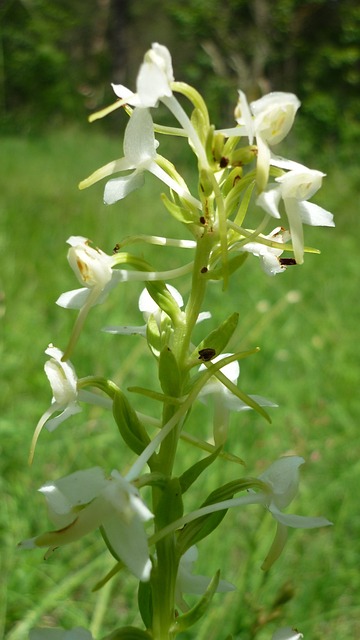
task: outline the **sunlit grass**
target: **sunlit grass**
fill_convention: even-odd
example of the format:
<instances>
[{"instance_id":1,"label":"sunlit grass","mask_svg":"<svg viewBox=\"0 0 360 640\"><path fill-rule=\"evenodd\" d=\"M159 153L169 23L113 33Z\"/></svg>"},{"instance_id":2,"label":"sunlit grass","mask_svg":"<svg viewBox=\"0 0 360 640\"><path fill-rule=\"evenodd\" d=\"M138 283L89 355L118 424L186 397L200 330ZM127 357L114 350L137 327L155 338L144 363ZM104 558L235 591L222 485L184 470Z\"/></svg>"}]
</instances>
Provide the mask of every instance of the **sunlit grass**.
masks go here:
<instances>
[{"instance_id":1,"label":"sunlit grass","mask_svg":"<svg viewBox=\"0 0 360 640\"><path fill-rule=\"evenodd\" d=\"M344 174L342 168L329 166L320 203L336 214L337 229L306 229L307 243L321 248L321 256L307 256L304 265L272 279L264 275L255 259L248 259L224 298L217 284L210 285L207 303L216 311L206 330L237 309L240 313L239 329L229 348L261 346L260 353L242 362L240 384L244 392L262 394L280 403L270 426L252 411L233 418L228 448L246 461L248 474L256 474L280 455L294 452L305 457L300 495L293 507L298 514L326 516L335 523L333 529L291 532L286 552L268 576L259 570L276 524L257 507L228 514L221 529L201 545L198 570L208 574L221 567L223 577L239 586L238 593L217 596L212 612L190 637L219 640L232 632L236 638L264 640L278 624L294 624L311 640L349 640L359 636L360 621L358 557L360 550L360 514L357 491L360 474L358 447L359 402L358 293L358 235L360 230L355 173ZM49 341L64 349L75 315L53 304L60 293L78 286L66 261L66 239L71 235L85 235L108 253L123 236L139 231L161 233L170 225L172 236L181 234L159 203L160 186L148 175L145 187L120 206L106 208L102 203L102 184L80 193L76 184L98 166L121 155L120 141L70 130L35 139L4 139L1 143L2 188L0 192L0 246L3 258L0 279L2 410L0 417L3 508L0 517L3 564L1 573L0 620L9 640L23 639L34 624L95 627L99 637L115 625L134 623L135 581L118 577L108 592L90 593L91 588L113 563L96 534L53 555L45 564L41 552L17 552L15 543L49 527L42 499L35 491L44 481L93 464L123 470L133 461L125 453L110 415L97 408L85 409L52 434L42 433L32 469L27 468L27 457L34 426L50 402L50 392L42 369ZM142 287L126 286L90 315L73 360L79 375L97 374L109 376L125 389L134 384L145 384L154 368L142 339L110 336L98 331L105 324L141 323L133 297ZM199 484L196 497L200 502L217 483L240 472L228 463L224 470L218 461ZM181 264L182 253L156 250L150 254L160 268ZM204 429L203 408L196 407L191 425L194 433ZM274 604L281 591L296 596L281 608ZM101 619L108 598L112 603L110 618ZM182 442L184 465L193 454ZM134 395L134 405L143 409L144 398ZM187 295L187 282L179 281L179 288ZM275 619L262 629L262 622Z\"/></svg>"}]
</instances>

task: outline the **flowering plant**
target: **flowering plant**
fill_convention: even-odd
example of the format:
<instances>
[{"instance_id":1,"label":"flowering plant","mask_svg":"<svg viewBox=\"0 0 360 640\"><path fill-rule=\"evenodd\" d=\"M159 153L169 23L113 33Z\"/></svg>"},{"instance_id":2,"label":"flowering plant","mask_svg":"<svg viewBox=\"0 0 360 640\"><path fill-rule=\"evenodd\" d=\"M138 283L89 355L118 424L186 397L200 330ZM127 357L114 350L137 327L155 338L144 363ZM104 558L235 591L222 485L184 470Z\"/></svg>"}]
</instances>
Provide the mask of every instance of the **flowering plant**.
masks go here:
<instances>
[{"instance_id":1,"label":"flowering plant","mask_svg":"<svg viewBox=\"0 0 360 640\"><path fill-rule=\"evenodd\" d=\"M108 638L168 640L191 627L207 613L216 592L225 592L236 588L216 573L212 578L193 574L199 543L221 524L227 511L259 503L275 519L277 533L261 568L267 572L283 550L289 528L311 528L330 525L324 517L307 517L284 513L297 493L302 458L290 455L273 462L258 478L239 473L240 459L227 449L230 413L252 410L269 420L268 410L277 407L276 403L259 395L248 395L238 384L240 372L239 361L252 355L257 349L229 353L225 351L237 328L239 316L236 310L211 331L204 330L200 342L194 338L194 327L212 315L202 309L208 283L221 282L225 296L230 279L234 279L249 256L259 257L262 268L270 277L284 272L289 265L301 264L310 248L304 246L303 224L333 226L333 214L308 201L321 185L324 174L273 154L272 150L289 132L301 102L293 94L274 92L249 104L241 90L235 113L236 127L218 130L211 124L205 101L193 87L174 80L170 53L164 46L153 44L140 68L134 93L122 85L113 86L118 101L93 116L92 121L123 106L130 117L124 135L123 156L106 164L80 183L81 190L105 178L104 203L112 205L143 185L146 171L152 173L171 190L162 196L163 205L184 230L186 238L138 234L117 243L112 256L93 246L87 238L76 236L69 237L68 261L83 288L63 293L56 302L61 307L80 310L65 351L49 344L45 369L54 399L37 424L31 449L31 460L43 425L50 431L81 410L81 402L92 402L112 411L121 439L135 460L124 476L120 471L93 467L45 483L41 488L55 529L19 543L24 548L46 547L48 556L56 548L79 539L98 528L116 565L105 581L121 569L131 572L139 581L139 609L144 627L118 627ZM137 335L146 340L157 368L158 386L137 390L159 403L158 417L143 415L113 381L95 376L78 377L70 361L92 306L102 303L122 282L139 281L145 286L138 304L144 320L140 326L107 326L104 331L119 335ZM171 162L158 153L160 135L164 134L186 139L197 161L198 189L195 194ZM192 511L184 508L183 496L218 458L235 462L235 479L212 490ZM166 271L123 249L138 241L146 245L178 247L191 252L191 260ZM209 404L214 414L206 440L201 440L193 429L190 410L196 402ZM174 476L180 438L205 453L196 463ZM90 638L92 634L79 627L69 631L34 629L30 638ZM161 102L176 120L176 126L165 126L153 120ZM182 276L190 277L190 292L187 300L168 282ZM275 632L273 639L301 638L302 634L287 627ZM183 597L187 592L200 596L196 604L190 608ZM190 115L175 95L183 95L190 103ZM254 209L264 214L258 224L251 223ZM150 436L153 424L159 429L155 436ZM152 499L146 505L144 494Z\"/></svg>"}]
</instances>

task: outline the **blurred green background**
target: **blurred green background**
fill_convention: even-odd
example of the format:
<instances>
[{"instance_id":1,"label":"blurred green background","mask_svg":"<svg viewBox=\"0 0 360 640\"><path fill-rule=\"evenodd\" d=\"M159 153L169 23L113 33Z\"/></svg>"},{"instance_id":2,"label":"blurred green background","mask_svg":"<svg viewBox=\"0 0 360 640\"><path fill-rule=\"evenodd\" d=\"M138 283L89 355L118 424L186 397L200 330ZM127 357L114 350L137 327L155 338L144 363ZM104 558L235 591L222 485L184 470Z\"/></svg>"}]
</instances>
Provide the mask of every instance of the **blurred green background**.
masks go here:
<instances>
[{"instance_id":1,"label":"blurred green background","mask_svg":"<svg viewBox=\"0 0 360 640\"><path fill-rule=\"evenodd\" d=\"M192 83L205 95L213 121L222 126L231 124L239 87L253 99L270 90L295 91L303 103L291 135L279 152L328 173L316 202L335 213L336 229L306 228L306 244L320 248L321 256L307 255L304 264L272 279L264 276L257 261L249 258L231 285L225 300L216 284L209 288L207 303L215 312L205 331L235 310L240 312L240 324L231 348L261 346L260 353L242 363L241 386L246 392L264 395L280 403L270 426L252 412L233 417L228 448L247 461L247 474L255 475L280 455L294 453L305 457L300 494L292 510L303 515L324 515L335 523L331 529L292 532L285 553L268 575L259 570L273 533L274 522L255 507L229 514L213 538L202 542L197 570L209 575L221 567L222 577L237 584L238 592L217 596L210 616L183 639L218 640L232 632L238 640L265 640L281 624L297 626L309 640L352 640L360 635L360 599L359 418L359 193L358 148L359 142L360 8L357 1L235 0L130 1L6 0L0 4L0 228L1 400L0 427L2 508L1 513L0 633L10 640L23 640L32 626L90 626L98 639L118 624L134 624L135 581L122 574L99 593L88 592L113 564L96 533L44 561L42 552L17 552L16 543L49 527L42 499L34 492L44 481L93 465L125 470L132 461L125 455L110 417L100 408L86 408L52 434L43 432L31 470L26 463L34 426L52 399L43 370L44 350L50 341L64 349L75 315L54 305L60 293L78 286L66 261L66 238L83 234L108 253L123 236L136 232L182 234L158 201L162 187L149 174L145 187L114 207L102 206L102 184L80 193L76 183L102 164L122 155L121 138L127 116L119 113L90 126L86 121L88 113L112 101L111 80L134 87L137 69L145 51L154 40L167 45L172 52L176 79ZM147 383L153 364L142 339L111 336L98 332L106 324L141 324L134 298L142 288L124 286L90 315L73 360L79 375L98 374L110 377L123 387ZM217 463L198 489L197 502L219 482L231 477L239 470ZM192 159L181 140L170 153L176 165L190 175ZM183 253L164 250L160 264L163 269L181 264ZM204 436L204 407L197 408L192 422ZM183 467L198 455L181 444ZM145 257L159 261L159 251L139 250ZM175 283L186 297L189 283L182 279ZM144 409L144 398L134 396L135 407ZM162 154L170 147L161 139Z\"/></svg>"}]
</instances>

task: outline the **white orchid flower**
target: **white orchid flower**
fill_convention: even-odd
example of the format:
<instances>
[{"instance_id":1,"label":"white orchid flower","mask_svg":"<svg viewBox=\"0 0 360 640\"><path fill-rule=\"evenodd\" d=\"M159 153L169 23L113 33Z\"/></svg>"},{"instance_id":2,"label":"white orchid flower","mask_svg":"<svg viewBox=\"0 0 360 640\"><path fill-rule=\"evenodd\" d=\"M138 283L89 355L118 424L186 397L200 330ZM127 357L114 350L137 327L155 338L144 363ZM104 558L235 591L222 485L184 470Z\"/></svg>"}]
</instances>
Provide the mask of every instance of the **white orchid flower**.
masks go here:
<instances>
[{"instance_id":1,"label":"white orchid flower","mask_svg":"<svg viewBox=\"0 0 360 640\"><path fill-rule=\"evenodd\" d=\"M85 306L93 306L102 302L108 293L117 283L119 274L111 268L116 264L116 257L108 255L99 249L90 246L90 240L82 236L70 236L67 241L70 246L68 253L68 261L76 276L83 287L78 289L63 293L56 302L60 306L64 308L80 309Z\"/></svg>"},{"instance_id":2,"label":"white orchid flower","mask_svg":"<svg viewBox=\"0 0 360 640\"><path fill-rule=\"evenodd\" d=\"M60 307L80 310L73 332L63 358L68 359L80 334L90 309L94 306L103 302L112 288L123 280L123 272L112 268L117 262L117 257L108 255L99 249L91 247L87 238L80 236L70 236L67 241L70 246L68 253L68 261L76 276L84 287L66 292L60 295L56 302Z\"/></svg>"},{"instance_id":3,"label":"white orchid flower","mask_svg":"<svg viewBox=\"0 0 360 640\"><path fill-rule=\"evenodd\" d=\"M304 244L302 224L308 224L314 226L335 226L333 219L333 214L316 204L307 202L320 188L325 174L319 171L309 169L305 167L298 167L275 179L279 186L270 188L259 195L256 201L258 205L275 218L280 218L279 204L283 199L285 209L289 224L295 259L298 264L303 264Z\"/></svg>"},{"instance_id":4,"label":"white orchid flower","mask_svg":"<svg viewBox=\"0 0 360 640\"><path fill-rule=\"evenodd\" d=\"M50 360L46 361L44 368L47 377L50 383L53 395L51 405L40 420L46 427L49 431L53 431L60 424L70 416L80 412L81 408L78 404L77 376L74 368L71 362L62 362L63 352L51 343L45 351L46 354L50 356ZM49 419L56 412L61 412L56 417Z\"/></svg>"},{"instance_id":5,"label":"white orchid flower","mask_svg":"<svg viewBox=\"0 0 360 640\"><path fill-rule=\"evenodd\" d=\"M267 184L269 173L271 152L270 147L276 145L284 139L292 127L296 113L301 103L294 94L282 92L272 92L255 101L251 102L249 107L244 93L239 90L239 102L236 111L236 115L239 114L237 121L239 124L244 125L248 133L249 141L251 145L255 136L258 150L256 179L259 192L262 192Z\"/></svg>"},{"instance_id":6,"label":"white orchid flower","mask_svg":"<svg viewBox=\"0 0 360 640\"><path fill-rule=\"evenodd\" d=\"M186 611L188 608L183 598L183 593L203 595L211 582L211 578L205 576L193 574L193 566L198 558L198 548L194 545L187 550L180 559L176 581L175 590L175 600L177 604L182 611ZM223 593L236 590L236 587L232 584L224 580L220 580L216 590L216 592Z\"/></svg>"},{"instance_id":7,"label":"white orchid flower","mask_svg":"<svg viewBox=\"0 0 360 640\"><path fill-rule=\"evenodd\" d=\"M153 122L149 109L136 108L133 112L126 127L123 146L124 156L105 165L78 184L80 189L90 186L98 181L115 173L132 171L123 176L109 180L105 185L104 202L109 205L121 200L134 190L142 186L144 182L144 172L148 171L165 183L171 189L198 208L200 203L181 185L175 180L163 169L156 162L157 154L156 150L158 145L155 139Z\"/></svg>"},{"instance_id":8,"label":"white orchid flower","mask_svg":"<svg viewBox=\"0 0 360 640\"><path fill-rule=\"evenodd\" d=\"M93 636L89 631L82 627L76 627L70 630L66 630L58 628L35 628L30 631L29 636L29 640L93 640Z\"/></svg>"},{"instance_id":9,"label":"white orchid flower","mask_svg":"<svg viewBox=\"0 0 360 640\"><path fill-rule=\"evenodd\" d=\"M20 544L20 548L48 547L47 556L58 547L75 541L101 526L107 545L115 557L123 562L140 581L149 581L151 569L146 533L143 524L154 516L141 499L135 487L128 482L116 471L112 472L110 478L106 477L104 471L98 467L73 473L54 482L47 483L38 490L46 497L50 518L58 529L24 541Z\"/></svg>"},{"instance_id":10,"label":"white orchid flower","mask_svg":"<svg viewBox=\"0 0 360 640\"><path fill-rule=\"evenodd\" d=\"M174 80L171 56L169 50L164 46L157 43L153 43L151 48L145 55L137 77L136 88L136 93L131 92L127 87L119 84L112 84L115 94L125 102L133 106L146 108L157 106L159 99L163 97L169 97L173 94L170 85Z\"/></svg>"},{"instance_id":11,"label":"white orchid flower","mask_svg":"<svg viewBox=\"0 0 360 640\"><path fill-rule=\"evenodd\" d=\"M286 265L282 262L280 257L284 250L256 241L252 241L245 244L241 243L240 251L246 252L250 253L259 258L261 266L266 274L273 276L286 270ZM270 242L275 242L279 244L284 244L289 241L291 237L289 232L277 226L270 234L266 235L260 234L260 238ZM236 250L237 246L235 242L232 248Z\"/></svg>"},{"instance_id":12,"label":"white orchid flower","mask_svg":"<svg viewBox=\"0 0 360 640\"><path fill-rule=\"evenodd\" d=\"M203 386L198 396L200 401L208 405L211 400L214 409L213 420L213 432L215 445L219 446L226 441L231 411L240 412L252 409L248 405L237 397L221 382L214 376ZM224 366L220 370L233 384L237 384L240 373L240 367L238 362L234 361ZM277 407L277 405L263 397L255 395L250 395L260 406ZM231 355L230 353L224 353L212 359L212 362L215 363L224 358ZM199 367L199 371L205 370L206 366L203 364Z\"/></svg>"},{"instance_id":13,"label":"white orchid flower","mask_svg":"<svg viewBox=\"0 0 360 640\"><path fill-rule=\"evenodd\" d=\"M98 395L82 389L78 389L78 378L75 370L70 361L63 361L63 352L51 343L44 352L51 357L45 362L44 369L50 384L53 396L50 407L44 413L41 417L35 429L30 451L30 462L32 461L37 441L43 427L45 426L48 431L52 432L63 422L73 415L82 411L78 401L80 401L101 406L112 409L112 403L108 398L103 398ZM52 418L55 413L59 414Z\"/></svg>"},{"instance_id":14,"label":"white orchid flower","mask_svg":"<svg viewBox=\"0 0 360 640\"><path fill-rule=\"evenodd\" d=\"M324 518L311 517L307 517L290 514L284 514L282 509L287 508L298 492L299 480L299 467L305 462L302 457L294 456L289 456L281 458L271 465L259 478L269 486L271 496L267 506L268 509L277 522L277 529L275 537L270 550L262 566L263 570L268 570L280 555L286 543L288 527L305 529L331 525L332 523Z\"/></svg>"},{"instance_id":15,"label":"white orchid flower","mask_svg":"<svg viewBox=\"0 0 360 640\"><path fill-rule=\"evenodd\" d=\"M300 640L304 637L302 633L300 633L296 630L289 627L285 627L280 629L279 629L273 634L272 639L273 640Z\"/></svg>"}]
</instances>

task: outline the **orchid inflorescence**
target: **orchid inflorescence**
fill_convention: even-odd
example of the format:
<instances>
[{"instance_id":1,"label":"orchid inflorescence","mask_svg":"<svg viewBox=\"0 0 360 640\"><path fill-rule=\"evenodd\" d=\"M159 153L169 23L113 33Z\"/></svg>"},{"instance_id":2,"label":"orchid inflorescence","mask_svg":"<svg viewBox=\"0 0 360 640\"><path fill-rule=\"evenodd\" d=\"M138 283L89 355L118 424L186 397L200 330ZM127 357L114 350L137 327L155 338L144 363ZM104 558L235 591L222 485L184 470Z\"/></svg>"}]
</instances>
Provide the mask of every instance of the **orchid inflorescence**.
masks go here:
<instances>
[{"instance_id":1,"label":"orchid inflorescence","mask_svg":"<svg viewBox=\"0 0 360 640\"><path fill-rule=\"evenodd\" d=\"M97 467L77 471L40 487L55 529L22 542L22 548L47 547L46 557L58 547L72 542L99 528L109 551L116 561L116 568L108 577L127 568L139 581L139 607L145 628L118 628L111 637L165 640L189 628L205 615L216 592L227 592L236 588L216 575L212 578L193 574L192 570L198 554L197 544L219 526L227 510L253 504L262 505L276 522L276 535L261 568L268 571L283 550L289 528L313 528L331 524L324 518L293 515L284 512L297 494L301 456L285 456L272 463L259 477L243 476L215 489L192 511L184 512L182 496L217 458L235 462L237 473L242 460L227 448L231 412L254 410L268 420L267 408L277 408L275 402L258 395L249 395L239 387L240 361L258 350L224 352L237 327L239 315L234 313L194 345L194 326L209 319L212 313L201 310L208 282L223 282L223 292L250 254L259 258L262 269L270 276L284 272L288 265L302 265L305 253L317 250L304 246L303 225L334 226L332 214L309 200L320 187L324 174L274 154L273 148L288 135L301 102L291 93L273 92L249 104L241 90L235 112L235 127L219 130L211 124L205 101L193 87L174 80L170 53L163 45L153 44L140 68L134 93L122 85L112 85L118 101L91 117L92 121L123 107L129 116L124 136L123 156L106 164L80 183L81 190L105 178L104 203L113 205L144 184L146 172L150 172L170 190L161 196L165 208L187 231L184 239L138 234L120 241L110 256L81 236L69 237L68 261L82 287L62 294L57 301L58 306L79 310L74 329L64 351L49 344L45 369L54 398L35 429L30 456L32 461L39 436L44 426L50 432L81 409L82 403L92 403L111 410L124 443L137 458L126 474ZM113 381L95 376L78 377L71 360L91 307L103 303L119 284L130 281L141 282L146 286L139 299L139 326L105 326L103 330L119 336L134 335L146 341L157 364L160 390L146 389L144 393L161 403L159 419L136 410L125 394ZM164 134L187 140L197 162L198 190L195 194L170 161L159 154L159 137ZM176 268L163 270L123 249L137 242L186 249L192 258ZM213 408L212 431L204 441L191 428L190 408L198 401ZM208 454L179 476L172 475L179 439ZM76 627L70 631L34 629L30 639L91 640L91 633ZM187 302L169 281L187 274L192 279ZM169 110L177 126L162 125L153 119L160 102ZM273 640L296 640L303 635L285 626L274 633ZM190 609L183 597L187 592L200 595L197 604ZM263 216L254 227L248 219L255 208ZM143 487L151 488L152 504L148 507L142 495ZM175 95L184 96L190 104L190 116Z\"/></svg>"}]
</instances>

